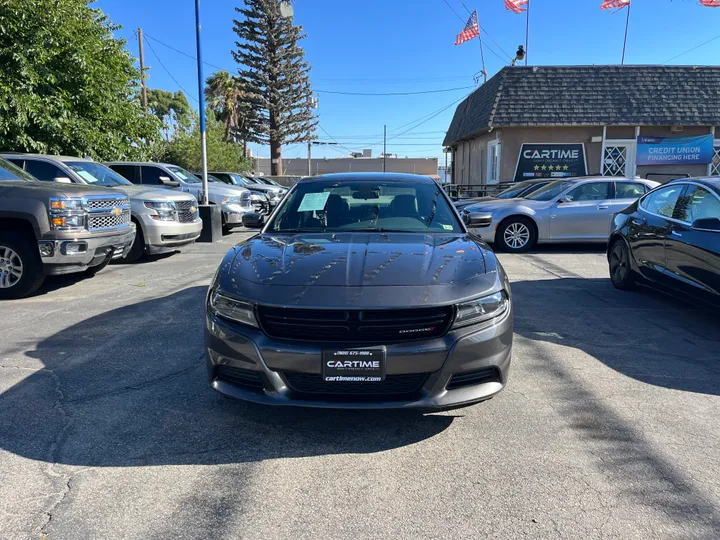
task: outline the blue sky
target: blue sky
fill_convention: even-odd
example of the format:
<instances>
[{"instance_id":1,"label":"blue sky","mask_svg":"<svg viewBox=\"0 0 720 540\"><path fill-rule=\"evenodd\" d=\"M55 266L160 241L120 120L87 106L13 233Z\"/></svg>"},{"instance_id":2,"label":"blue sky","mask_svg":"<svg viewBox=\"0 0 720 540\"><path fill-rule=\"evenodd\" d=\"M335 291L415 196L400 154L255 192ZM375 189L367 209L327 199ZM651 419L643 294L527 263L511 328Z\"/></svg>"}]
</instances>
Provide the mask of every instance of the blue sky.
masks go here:
<instances>
[{"instance_id":1,"label":"blue sky","mask_svg":"<svg viewBox=\"0 0 720 540\"><path fill-rule=\"evenodd\" d=\"M453 114L453 104L472 89L410 96L353 96L330 94L322 91L378 93L423 91L473 86L473 78L481 68L478 40L454 47L455 35L461 31L468 14L460 0L446 0L456 13L442 0L295 0L295 22L302 25L308 37L301 43L312 68L312 84L318 95L320 125L344 147L315 147L314 155L331 157L359 150L382 140L383 123L388 125L388 151L403 156L441 156L441 141ZM620 64L625 14L599 10L600 0L531 0L529 65L588 64ZM137 42L132 33L141 26L146 34L146 65L150 67L149 87L171 90L185 89L192 104L197 105L197 78L194 60L172 50L159 42L195 56L194 0L98 0L95 4L124 28L117 33L128 40L128 48L137 56ZM720 9L703 8L694 0L633 0L626 64L676 64L707 65L720 63ZM525 39L525 16L505 11L503 0L463 0L470 10L478 8L480 24L489 34L484 33L486 70L491 75L510 62L501 49L511 55ZM204 61L234 71L235 65L230 53L236 39L231 27L239 0L202 0ZM285 147L284 157L306 156L306 146ZM714 41L680 57L673 57L716 37ZM255 147L256 154L269 155L267 149ZM331 140L322 130L318 131L319 140ZM216 69L205 64L205 77ZM374 145L374 154L382 152L382 145Z\"/></svg>"}]
</instances>

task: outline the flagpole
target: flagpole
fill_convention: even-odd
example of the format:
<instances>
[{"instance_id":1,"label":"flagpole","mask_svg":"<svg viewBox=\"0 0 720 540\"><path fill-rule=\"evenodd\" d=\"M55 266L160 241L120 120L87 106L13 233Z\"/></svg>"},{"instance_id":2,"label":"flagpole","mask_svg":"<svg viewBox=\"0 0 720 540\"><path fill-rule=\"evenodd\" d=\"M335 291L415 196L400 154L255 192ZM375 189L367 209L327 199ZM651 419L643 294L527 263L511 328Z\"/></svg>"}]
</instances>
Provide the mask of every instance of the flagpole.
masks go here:
<instances>
[{"instance_id":1,"label":"flagpole","mask_svg":"<svg viewBox=\"0 0 720 540\"><path fill-rule=\"evenodd\" d=\"M532 3L528 0L527 4L526 13L526 29L525 52L525 66L529 65L528 64L528 52L529 30L529 23L530 5Z\"/></svg>"},{"instance_id":2,"label":"flagpole","mask_svg":"<svg viewBox=\"0 0 720 540\"><path fill-rule=\"evenodd\" d=\"M632 3L630 1L627 5L627 10L626 25L624 39L623 49L622 54L621 65L624 65L624 63L626 48L628 32L630 13Z\"/></svg>"},{"instance_id":3,"label":"flagpole","mask_svg":"<svg viewBox=\"0 0 720 540\"><path fill-rule=\"evenodd\" d=\"M479 24L479 18L478 21L478 38L480 46L481 59L482 65L482 71L484 78L484 82L487 82L487 73L485 65L483 46L483 44L481 38L481 28ZM475 10L476 16L477 14L477 10Z\"/></svg>"}]
</instances>

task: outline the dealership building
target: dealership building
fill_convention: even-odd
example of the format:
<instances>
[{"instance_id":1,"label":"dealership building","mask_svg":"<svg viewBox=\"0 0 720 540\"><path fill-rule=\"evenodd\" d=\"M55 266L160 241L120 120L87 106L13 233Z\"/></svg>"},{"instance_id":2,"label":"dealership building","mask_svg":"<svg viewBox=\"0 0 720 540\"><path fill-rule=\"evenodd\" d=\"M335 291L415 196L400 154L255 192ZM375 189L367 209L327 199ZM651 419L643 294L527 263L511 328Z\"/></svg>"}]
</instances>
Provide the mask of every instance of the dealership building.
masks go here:
<instances>
[{"instance_id":1,"label":"dealership building","mask_svg":"<svg viewBox=\"0 0 720 540\"><path fill-rule=\"evenodd\" d=\"M664 181L682 175L720 175L720 67L688 66L553 66L517 67L504 68L458 105L443 144L452 152L452 176L454 185L483 185L546 177L557 178L590 175L644 177Z\"/></svg>"}]
</instances>

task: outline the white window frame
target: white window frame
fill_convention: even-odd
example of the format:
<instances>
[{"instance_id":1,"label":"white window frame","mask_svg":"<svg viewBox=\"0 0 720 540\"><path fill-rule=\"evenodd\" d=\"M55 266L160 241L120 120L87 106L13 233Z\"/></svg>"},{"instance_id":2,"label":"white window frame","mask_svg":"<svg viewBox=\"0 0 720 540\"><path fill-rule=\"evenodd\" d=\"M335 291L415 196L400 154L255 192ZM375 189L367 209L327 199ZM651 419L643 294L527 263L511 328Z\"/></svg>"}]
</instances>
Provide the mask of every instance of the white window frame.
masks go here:
<instances>
[{"instance_id":1,"label":"white window frame","mask_svg":"<svg viewBox=\"0 0 720 540\"><path fill-rule=\"evenodd\" d=\"M711 158L711 162L708 165L708 176L720 176L720 163L716 167ZM713 159L716 153L720 156L720 139L716 139L714 142L713 153Z\"/></svg>"},{"instance_id":2,"label":"white window frame","mask_svg":"<svg viewBox=\"0 0 720 540\"><path fill-rule=\"evenodd\" d=\"M487 148L486 185L495 185L500 183L501 169L501 157L502 143L500 139L495 139L487 142ZM496 175L493 175L493 151L495 151L495 171Z\"/></svg>"},{"instance_id":3,"label":"white window frame","mask_svg":"<svg viewBox=\"0 0 720 540\"><path fill-rule=\"evenodd\" d=\"M636 177L636 163L637 139L605 139L602 149L601 162L601 176L606 176L605 167L605 153L608 147L621 146L626 148L626 157L625 170L623 176L630 178Z\"/></svg>"}]
</instances>

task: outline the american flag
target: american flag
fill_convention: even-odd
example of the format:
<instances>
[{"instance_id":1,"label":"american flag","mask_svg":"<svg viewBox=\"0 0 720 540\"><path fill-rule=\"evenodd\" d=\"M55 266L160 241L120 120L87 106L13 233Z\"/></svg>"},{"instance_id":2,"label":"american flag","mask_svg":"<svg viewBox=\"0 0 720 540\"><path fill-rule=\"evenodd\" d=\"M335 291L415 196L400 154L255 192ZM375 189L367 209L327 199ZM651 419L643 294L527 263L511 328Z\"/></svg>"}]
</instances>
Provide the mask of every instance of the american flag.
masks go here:
<instances>
[{"instance_id":1,"label":"american flag","mask_svg":"<svg viewBox=\"0 0 720 540\"><path fill-rule=\"evenodd\" d=\"M527 5L529 0L505 0L505 5L506 9L515 13L519 14L524 12L528 10L524 7L522 7Z\"/></svg>"},{"instance_id":2,"label":"american flag","mask_svg":"<svg viewBox=\"0 0 720 540\"><path fill-rule=\"evenodd\" d=\"M455 43L456 46L474 38L479 37L480 33L477 11L475 10L471 15L466 25L461 33L457 35Z\"/></svg>"},{"instance_id":3,"label":"american flag","mask_svg":"<svg viewBox=\"0 0 720 540\"><path fill-rule=\"evenodd\" d=\"M625 7L630 5L631 0L603 0L603 4L599 7L602 9L622 9Z\"/></svg>"},{"instance_id":4,"label":"american flag","mask_svg":"<svg viewBox=\"0 0 720 540\"><path fill-rule=\"evenodd\" d=\"M700 4L706 7L711 7L715 8L716 7L720 8L720 0L699 0Z\"/></svg>"}]
</instances>

